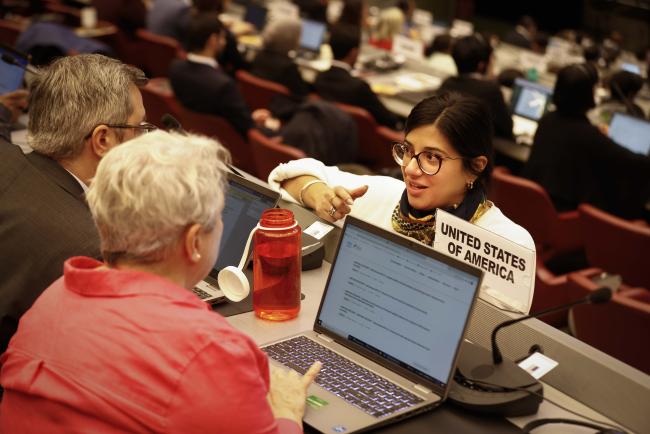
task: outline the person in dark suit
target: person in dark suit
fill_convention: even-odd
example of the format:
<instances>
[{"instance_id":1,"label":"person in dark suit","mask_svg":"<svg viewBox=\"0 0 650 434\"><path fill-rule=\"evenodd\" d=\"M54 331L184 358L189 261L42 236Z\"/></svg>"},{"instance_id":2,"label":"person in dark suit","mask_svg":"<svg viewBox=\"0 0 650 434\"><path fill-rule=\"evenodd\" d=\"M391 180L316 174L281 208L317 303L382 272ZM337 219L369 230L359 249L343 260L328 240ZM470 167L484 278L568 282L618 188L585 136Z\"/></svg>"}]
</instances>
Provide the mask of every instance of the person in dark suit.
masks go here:
<instances>
[{"instance_id":1,"label":"person in dark suit","mask_svg":"<svg viewBox=\"0 0 650 434\"><path fill-rule=\"evenodd\" d=\"M366 81L351 75L352 67L355 63L359 52L360 32L358 27L343 25L334 25L330 34L330 44L334 59L329 70L319 73L315 81L314 86L318 95L325 99L360 107L368 111L379 124L392 128L398 128L398 119L383 105Z\"/></svg>"},{"instance_id":2,"label":"person in dark suit","mask_svg":"<svg viewBox=\"0 0 650 434\"><path fill-rule=\"evenodd\" d=\"M442 84L439 90L447 92L451 91L473 96L485 102L489 107L492 117L495 135L508 139L513 139L512 128L513 124L510 112L505 102L498 83L496 81L488 80L485 76L489 69L492 53L492 49L489 44L480 34L459 38L453 46L452 53L458 72L458 76L448 77Z\"/></svg>"},{"instance_id":3,"label":"person in dark suit","mask_svg":"<svg viewBox=\"0 0 650 434\"><path fill-rule=\"evenodd\" d=\"M186 60L177 60L172 63L169 76L174 93L182 105L193 111L217 115L223 117L246 139L248 129L254 127L251 113L240 92L235 81L222 69L215 59L224 46L225 42L225 30L215 14L204 13L191 17L187 31L187 41L189 52Z\"/></svg>"},{"instance_id":4,"label":"person in dark suit","mask_svg":"<svg viewBox=\"0 0 650 434\"><path fill-rule=\"evenodd\" d=\"M587 65L570 65L559 71L552 99L557 109L548 113L539 121L530 156L523 170L524 176L542 185L559 211L575 210L580 203L589 203L612 214L631 219L643 217L645 204L650 198L650 158L632 152L618 145L602 133L597 127L590 124L585 112L594 107L593 89L597 81L596 71Z\"/></svg>"},{"instance_id":5,"label":"person in dark suit","mask_svg":"<svg viewBox=\"0 0 650 434\"><path fill-rule=\"evenodd\" d=\"M299 20L291 18L274 20L265 27L263 36L264 46L254 59L251 69L251 73L261 78L281 84L288 88L293 95L304 97L309 93L310 87L301 76L297 66L289 56L289 51L298 49L301 32L301 24Z\"/></svg>"},{"instance_id":6,"label":"person in dark suit","mask_svg":"<svg viewBox=\"0 0 650 434\"><path fill-rule=\"evenodd\" d=\"M145 112L137 86L145 82L144 74L137 69L100 55L89 54L61 58L39 74L31 86L29 132L33 152L25 156L19 148L4 140L0 141L0 264L0 352L4 352L20 318L44 289L63 273L63 262L72 256L83 255L100 258L99 239L83 194L94 175L100 159L115 146L152 127L144 123Z\"/></svg>"},{"instance_id":7,"label":"person in dark suit","mask_svg":"<svg viewBox=\"0 0 650 434\"><path fill-rule=\"evenodd\" d=\"M537 25L534 19L530 16L522 16L519 20L516 27L504 37L504 42L526 49L533 49L535 45L537 33Z\"/></svg>"}]
</instances>

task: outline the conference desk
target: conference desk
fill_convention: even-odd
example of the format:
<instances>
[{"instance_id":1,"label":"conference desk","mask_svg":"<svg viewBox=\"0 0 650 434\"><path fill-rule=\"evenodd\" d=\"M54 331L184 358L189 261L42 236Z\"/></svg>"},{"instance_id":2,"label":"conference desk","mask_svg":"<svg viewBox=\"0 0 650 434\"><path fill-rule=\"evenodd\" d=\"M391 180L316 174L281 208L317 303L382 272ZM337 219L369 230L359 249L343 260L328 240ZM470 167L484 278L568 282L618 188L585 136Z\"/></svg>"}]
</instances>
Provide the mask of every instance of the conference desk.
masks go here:
<instances>
[{"instance_id":1,"label":"conference desk","mask_svg":"<svg viewBox=\"0 0 650 434\"><path fill-rule=\"evenodd\" d=\"M650 377L540 321L533 319L516 325L501 333L499 343L505 357L516 359L527 353L531 345L536 343L542 346L546 355L559 362L559 366L543 377L544 395L559 404L581 414L624 427L630 432L650 432L650 413L647 408L650 397ZM517 433L530 420L550 417L576 419L577 417L544 400L535 416L511 418L486 417L473 414L447 403L435 410L376 430L383 433L455 432L462 433ZM320 268L302 273L301 285L304 296L299 316L293 320L275 323L259 319L251 311L226 318L231 325L249 335L260 345L312 329L341 229L337 226L324 239L326 260ZM466 338L485 348L489 348L489 334L496 324L516 316L502 311L479 298L474 310ZM281 203L283 207L293 210L301 226L305 228L319 218L294 203ZM594 431L579 427L548 425L535 430L535 434L556 433L580 434Z\"/></svg>"}]
</instances>

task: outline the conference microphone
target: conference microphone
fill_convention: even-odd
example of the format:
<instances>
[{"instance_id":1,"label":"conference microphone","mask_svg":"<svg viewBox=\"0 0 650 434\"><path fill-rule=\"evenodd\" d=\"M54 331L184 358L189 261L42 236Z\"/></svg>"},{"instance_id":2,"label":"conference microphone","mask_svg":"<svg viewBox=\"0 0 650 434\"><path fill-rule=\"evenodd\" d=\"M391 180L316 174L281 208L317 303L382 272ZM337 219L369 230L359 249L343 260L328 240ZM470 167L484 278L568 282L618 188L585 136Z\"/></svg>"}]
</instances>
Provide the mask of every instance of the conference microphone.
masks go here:
<instances>
[{"instance_id":1,"label":"conference microphone","mask_svg":"<svg viewBox=\"0 0 650 434\"><path fill-rule=\"evenodd\" d=\"M16 66L30 73L38 75L41 73L30 64L24 65L17 61L15 57L7 53L3 53L1 56L2 61L6 63L11 65Z\"/></svg>"},{"instance_id":2,"label":"conference microphone","mask_svg":"<svg viewBox=\"0 0 650 434\"><path fill-rule=\"evenodd\" d=\"M599 288L587 296L578 300L503 322L496 326L491 335L492 351L467 341L463 342L459 361L453 384L449 394L449 401L459 406L479 413L511 417L524 416L536 413L543 398L543 385L514 362L503 358L496 341L497 334L500 329L525 320L568 309L576 305L605 303L611 299L612 294L610 288Z\"/></svg>"},{"instance_id":3,"label":"conference microphone","mask_svg":"<svg viewBox=\"0 0 650 434\"><path fill-rule=\"evenodd\" d=\"M170 131L177 132L181 134L187 134L180 123L175 117L168 113L165 113L161 118L161 122L164 128Z\"/></svg>"},{"instance_id":4,"label":"conference microphone","mask_svg":"<svg viewBox=\"0 0 650 434\"><path fill-rule=\"evenodd\" d=\"M548 314L568 309L574 306L584 304L598 304L608 302L612 296L612 292L610 288L605 287L601 287L585 297L581 299L559 306L550 308L528 315L523 316L519 318L514 319L503 322L494 329L491 336L493 364L499 364L504 361L496 340L497 332L501 329L522 321L532 318L536 318Z\"/></svg>"}]
</instances>

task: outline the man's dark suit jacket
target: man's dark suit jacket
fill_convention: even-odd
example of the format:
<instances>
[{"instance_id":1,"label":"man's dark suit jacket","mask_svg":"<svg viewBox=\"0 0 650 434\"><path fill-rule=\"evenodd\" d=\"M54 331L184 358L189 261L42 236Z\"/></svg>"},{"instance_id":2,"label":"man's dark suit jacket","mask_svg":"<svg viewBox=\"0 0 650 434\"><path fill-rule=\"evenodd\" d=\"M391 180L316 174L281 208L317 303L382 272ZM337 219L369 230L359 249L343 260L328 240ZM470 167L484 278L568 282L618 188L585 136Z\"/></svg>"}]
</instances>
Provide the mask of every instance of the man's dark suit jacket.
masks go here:
<instances>
[{"instance_id":1,"label":"man's dark suit jacket","mask_svg":"<svg viewBox=\"0 0 650 434\"><path fill-rule=\"evenodd\" d=\"M211 66L186 60L177 60L172 63L169 76L174 93L181 104L191 110L198 112L212 114L223 117L246 139L247 132L253 125L251 114L234 80L219 68L215 69Z\"/></svg>"},{"instance_id":2,"label":"man's dark suit jacket","mask_svg":"<svg viewBox=\"0 0 650 434\"><path fill-rule=\"evenodd\" d=\"M463 75L447 78L442 84L439 91L451 91L476 97L486 103L492 115L495 136L511 139L513 138L512 130L513 124L510 112L505 102L499 86L496 82L472 77L468 75Z\"/></svg>"},{"instance_id":3,"label":"man's dark suit jacket","mask_svg":"<svg viewBox=\"0 0 650 434\"><path fill-rule=\"evenodd\" d=\"M38 153L24 155L19 147L0 139L0 341L0 352L4 352L21 316L32 304L42 291L63 274L63 262L73 256L84 255L97 258L101 257L99 238L80 185L66 170L53 160Z\"/></svg>"},{"instance_id":4,"label":"man's dark suit jacket","mask_svg":"<svg viewBox=\"0 0 650 434\"><path fill-rule=\"evenodd\" d=\"M377 96L366 82L360 78L354 77L346 70L336 66L332 66L329 70L319 73L314 84L317 93L323 98L329 100L360 107L368 111L375 119L380 124L392 128L396 128L398 120L396 116L386 109Z\"/></svg>"},{"instance_id":5,"label":"man's dark suit jacket","mask_svg":"<svg viewBox=\"0 0 650 434\"><path fill-rule=\"evenodd\" d=\"M253 62L251 69L252 74L261 78L281 84L288 88L291 94L302 97L307 96L310 90L309 86L303 79L296 64L288 56L276 53L267 50L263 50L258 53Z\"/></svg>"}]
</instances>

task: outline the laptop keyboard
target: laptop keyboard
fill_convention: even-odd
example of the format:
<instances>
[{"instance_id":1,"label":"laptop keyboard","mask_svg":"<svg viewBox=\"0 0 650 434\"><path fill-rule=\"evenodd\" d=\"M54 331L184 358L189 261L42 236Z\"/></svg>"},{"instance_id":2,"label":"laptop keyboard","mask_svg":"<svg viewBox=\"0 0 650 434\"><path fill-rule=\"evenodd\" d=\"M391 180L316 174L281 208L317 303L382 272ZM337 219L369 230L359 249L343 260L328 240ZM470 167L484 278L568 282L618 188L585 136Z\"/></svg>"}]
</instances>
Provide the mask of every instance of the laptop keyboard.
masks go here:
<instances>
[{"instance_id":1,"label":"laptop keyboard","mask_svg":"<svg viewBox=\"0 0 650 434\"><path fill-rule=\"evenodd\" d=\"M211 297L211 295L197 287L193 287L192 290L195 294L199 296L202 300L204 300Z\"/></svg>"},{"instance_id":2,"label":"laptop keyboard","mask_svg":"<svg viewBox=\"0 0 650 434\"><path fill-rule=\"evenodd\" d=\"M271 358L300 373L304 374L315 361L322 361L322 369L314 381L320 386L374 417L381 417L424 401L422 399L378 375L366 369L304 336L299 336L289 340L270 345L262 348Z\"/></svg>"}]
</instances>

